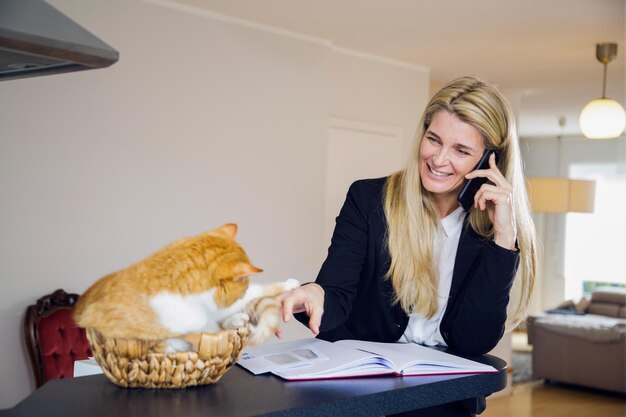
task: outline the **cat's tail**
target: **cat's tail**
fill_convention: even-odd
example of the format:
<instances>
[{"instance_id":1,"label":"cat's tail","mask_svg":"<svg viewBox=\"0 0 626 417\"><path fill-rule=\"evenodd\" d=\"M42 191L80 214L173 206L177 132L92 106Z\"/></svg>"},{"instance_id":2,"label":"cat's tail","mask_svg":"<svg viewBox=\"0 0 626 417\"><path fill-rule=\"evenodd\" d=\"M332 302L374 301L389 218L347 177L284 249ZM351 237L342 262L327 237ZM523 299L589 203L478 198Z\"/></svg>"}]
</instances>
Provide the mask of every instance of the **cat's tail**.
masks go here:
<instances>
[{"instance_id":1,"label":"cat's tail","mask_svg":"<svg viewBox=\"0 0 626 417\"><path fill-rule=\"evenodd\" d=\"M251 335L249 341L249 345L258 345L264 342L271 336L276 333L279 327L280 319L281 305L276 297L267 296L254 299L249 302L246 306L245 311L250 318Z\"/></svg>"}]
</instances>

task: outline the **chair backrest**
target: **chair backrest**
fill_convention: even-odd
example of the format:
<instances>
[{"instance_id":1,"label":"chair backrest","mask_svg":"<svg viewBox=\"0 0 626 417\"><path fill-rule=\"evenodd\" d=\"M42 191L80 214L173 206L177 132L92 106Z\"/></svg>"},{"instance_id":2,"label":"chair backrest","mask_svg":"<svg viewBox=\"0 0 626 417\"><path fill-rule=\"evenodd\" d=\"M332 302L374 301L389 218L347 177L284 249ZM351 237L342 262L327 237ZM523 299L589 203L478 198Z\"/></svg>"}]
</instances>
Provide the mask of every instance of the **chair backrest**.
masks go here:
<instances>
[{"instance_id":1,"label":"chair backrest","mask_svg":"<svg viewBox=\"0 0 626 417\"><path fill-rule=\"evenodd\" d=\"M73 376L73 366L75 360L85 359L92 355L90 347L84 329L78 327L72 316L73 310L79 296L75 294L69 294L60 289L39 299L34 305L30 305L27 309L24 323L25 329L26 343L33 368L37 388L49 380Z\"/></svg>"}]
</instances>

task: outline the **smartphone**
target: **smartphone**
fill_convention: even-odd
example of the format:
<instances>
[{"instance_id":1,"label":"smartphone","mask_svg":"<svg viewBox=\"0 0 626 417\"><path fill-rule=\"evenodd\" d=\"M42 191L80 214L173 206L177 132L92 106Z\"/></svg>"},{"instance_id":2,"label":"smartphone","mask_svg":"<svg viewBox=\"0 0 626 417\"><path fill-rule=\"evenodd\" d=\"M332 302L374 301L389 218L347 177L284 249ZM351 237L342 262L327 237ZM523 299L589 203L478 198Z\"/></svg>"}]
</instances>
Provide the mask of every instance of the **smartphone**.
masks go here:
<instances>
[{"instance_id":1,"label":"smartphone","mask_svg":"<svg viewBox=\"0 0 626 417\"><path fill-rule=\"evenodd\" d=\"M467 213L474 205L474 196L480 188L488 179L484 177L478 177L467 180L466 179L457 199L460 204ZM486 149L478 163L473 170L481 169L485 169L489 168L489 159L491 154L495 153L497 163L497 153L492 149Z\"/></svg>"}]
</instances>

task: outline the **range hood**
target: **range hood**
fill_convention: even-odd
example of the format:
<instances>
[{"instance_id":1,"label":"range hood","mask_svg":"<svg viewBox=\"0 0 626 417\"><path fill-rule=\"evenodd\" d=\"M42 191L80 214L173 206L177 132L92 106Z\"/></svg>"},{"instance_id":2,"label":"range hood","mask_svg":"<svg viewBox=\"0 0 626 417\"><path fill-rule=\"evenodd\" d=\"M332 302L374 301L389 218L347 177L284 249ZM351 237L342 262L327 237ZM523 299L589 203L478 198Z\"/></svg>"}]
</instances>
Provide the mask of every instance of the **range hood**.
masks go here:
<instances>
[{"instance_id":1,"label":"range hood","mask_svg":"<svg viewBox=\"0 0 626 417\"><path fill-rule=\"evenodd\" d=\"M48 4L41 0L0 0L0 81L5 80L107 67L118 61L119 53L114 49Z\"/></svg>"}]
</instances>

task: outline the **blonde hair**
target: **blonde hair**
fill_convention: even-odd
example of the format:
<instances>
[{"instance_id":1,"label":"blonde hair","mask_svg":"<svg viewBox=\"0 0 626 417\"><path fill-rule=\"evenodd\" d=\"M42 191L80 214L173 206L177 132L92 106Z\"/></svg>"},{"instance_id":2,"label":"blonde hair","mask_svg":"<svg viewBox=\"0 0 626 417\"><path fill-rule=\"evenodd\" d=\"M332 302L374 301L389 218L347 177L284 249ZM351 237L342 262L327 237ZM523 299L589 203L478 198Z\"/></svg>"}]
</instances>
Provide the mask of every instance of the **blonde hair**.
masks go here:
<instances>
[{"instance_id":1,"label":"blonde hair","mask_svg":"<svg viewBox=\"0 0 626 417\"><path fill-rule=\"evenodd\" d=\"M396 294L395 299L408 314L417 312L431 318L437 310L437 297L438 279L433 257L433 243L439 215L431 193L423 188L419 174L420 142L436 113L446 110L478 129L483 138L485 147L495 149L498 153L498 168L513 187L512 196L514 215L517 228L517 244L520 251L520 262L515 279L514 288L509 307L508 325L515 325L524 318L533 289L537 267L535 230L531 215L524 179L514 116L508 103L495 87L474 77L462 77L446 85L431 98L424 113L414 140L409 162L404 170L391 175L387 180L384 206L388 227L387 243L391 259L387 277L391 279ZM486 238L493 238L493 226L486 211L472 210L469 216L469 225L480 235Z\"/></svg>"}]
</instances>

